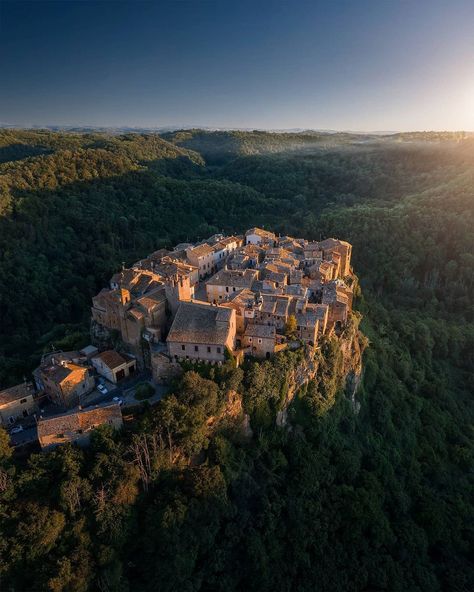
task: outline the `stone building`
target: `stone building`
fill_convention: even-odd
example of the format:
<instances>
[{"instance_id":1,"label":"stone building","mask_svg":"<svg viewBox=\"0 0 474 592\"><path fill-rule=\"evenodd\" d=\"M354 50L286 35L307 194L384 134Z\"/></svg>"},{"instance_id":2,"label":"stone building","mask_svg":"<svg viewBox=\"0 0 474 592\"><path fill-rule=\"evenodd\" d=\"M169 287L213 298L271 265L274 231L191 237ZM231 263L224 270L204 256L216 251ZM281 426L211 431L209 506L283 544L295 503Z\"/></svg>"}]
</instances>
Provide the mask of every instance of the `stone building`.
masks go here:
<instances>
[{"instance_id":1,"label":"stone building","mask_svg":"<svg viewBox=\"0 0 474 592\"><path fill-rule=\"evenodd\" d=\"M230 236L232 237L223 237L212 245L213 255L213 264L215 269L221 269L225 264L229 256L237 250L243 243L243 239L240 237Z\"/></svg>"},{"instance_id":2,"label":"stone building","mask_svg":"<svg viewBox=\"0 0 474 592\"><path fill-rule=\"evenodd\" d=\"M95 381L90 372L89 368L78 363L80 360L76 358L71 359L70 354L63 354L60 352L44 358L41 365L33 373L38 390L43 391L53 403L66 408L72 407L80 403L83 397L92 391L95 386Z\"/></svg>"},{"instance_id":3,"label":"stone building","mask_svg":"<svg viewBox=\"0 0 474 592\"><path fill-rule=\"evenodd\" d=\"M120 329L122 341L130 346L130 350L134 352L136 355L140 355L141 344L142 338L151 341L158 341L162 338L162 333L167 322L167 300L165 288L160 288L144 295L131 302L121 313L121 324Z\"/></svg>"},{"instance_id":4,"label":"stone building","mask_svg":"<svg viewBox=\"0 0 474 592\"><path fill-rule=\"evenodd\" d=\"M202 279L215 271L215 264L213 248L209 244L205 243L200 245L186 249L186 255L190 263L198 268L199 278Z\"/></svg>"},{"instance_id":5,"label":"stone building","mask_svg":"<svg viewBox=\"0 0 474 592\"><path fill-rule=\"evenodd\" d=\"M231 295L228 301L221 304L222 307L233 308L236 312L236 331L238 336L243 334L246 326L248 322L252 322L255 318L255 311L258 300L258 296L254 292L249 289L244 289Z\"/></svg>"},{"instance_id":6,"label":"stone building","mask_svg":"<svg viewBox=\"0 0 474 592\"><path fill-rule=\"evenodd\" d=\"M256 227L248 230L243 237L217 234L198 244L182 243L172 251L162 249L135 264L131 270L124 269L112 278L109 289L94 297L92 314L95 322L120 332L124 345L146 365L151 361L154 375L173 374L175 369L168 365L180 359L223 361L225 348L242 348L248 323L274 327L276 342L283 335L290 314L297 318L299 341L316 346L319 337L340 328L345 324L352 309L352 297L351 244L332 238L319 241L312 241L287 236L277 237L275 233ZM223 339L221 330L227 314L231 314L234 327L230 327ZM217 305L202 312L204 297L210 303ZM209 339L219 326L219 344ZM226 346L225 341L229 335L233 336ZM224 309L227 313L215 312Z\"/></svg>"},{"instance_id":7,"label":"stone building","mask_svg":"<svg viewBox=\"0 0 474 592\"><path fill-rule=\"evenodd\" d=\"M333 327L340 328L346 323L352 307L352 295L350 289L342 281L339 280L323 285L322 304L328 305L328 326Z\"/></svg>"},{"instance_id":8,"label":"stone building","mask_svg":"<svg viewBox=\"0 0 474 592\"><path fill-rule=\"evenodd\" d=\"M33 414L37 411L37 407L34 388L32 383L26 382L0 391L0 425L4 427L12 425L19 419L25 418Z\"/></svg>"},{"instance_id":9,"label":"stone building","mask_svg":"<svg viewBox=\"0 0 474 592\"><path fill-rule=\"evenodd\" d=\"M255 227L248 230L245 234L245 244L253 244L257 245L266 244L273 246L276 241L276 235L272 232L270 232L260 228Z\"/></svg>"},{"instance_id":10,"label":"stone building","mask_svg":"<svg viewBox=\"0 0 474 592\"><path fill-rule=\"evenodd\" d=\"M226 348L233 352L235 347L236 325L236 315L233 309L205 304L183 302L180 305L167 338L168 353L170 357L176 360L181 359L189 359L213 362L224 362Z\"/></svg>"},{"instance_id":11,"label":"stone building","mask_svg":"<svg viewBox=\"0 0 474 592\"><path fill-rule=\"evenodd\" d=\"M242 345L245 351L246 350L252 355L259 358L270 358L275 350L276 328L273 326L250 323L246 326L243 338Z\"/></svg>"},{"instance_id":12,"label":"stone building","mask_svg":"<svg viewBox=\"0 0 474 592\"><path fill-rule=\"evenodd\" d=\"M126 288L120 288L106 289L104 288L92 299L93 305L91 309L93 321L110 330L115 330L121 332L122 326L122 320L128 307L131 302L131 294Z\"/></svg>"},{"instance_id":13,"label":"stone building","mask_svg":"<svg viewBox=\"0 0 474 592\"><path fill-rule=\"evenodd\" d=\"M136 372L137 366L136 359L129 355L120 353L114 350L108 350L100 353L92 359L92 364L99 374L114 384L130 376Z\"/></svg>"},{"instance_id":14,"label":"stone building","mask_svg":"<svg viewBox=\"0 0 474 592\"><path fill-rule=\"evenodd\" d=\"M206 283L206 292L208 302L217 304L227 300L235 293L245 289L251 289L254 282L258 277L258 271L250 269L240 270L235 270L223 269L210 278Z\"/></svg>"},{"instance_id":15,"label":"stone building","mask_svg":"<svg viewBox=\"0 0 474 592\"><path fill-rule=\"evenodd\" d=\"M323 253L324 259L329 259L334 253L338 253L341 258L341 276L344 277L350 275L350 270L352 249L352 245L347 242L332 238L328 238L320 242L319 245Z\"/></svg>"},{"instance_id":16,"label":"stone building","mask_svg":"<svg viewBox=\"0 0 474 592\"><path fill-rule=\"evenodd\" d=\"M292 303L292 297L284 295L266 294L261 295L262 302L256 312L256 322L263 324L271 325L275 326L278 331L283 332L288 318L291 314L294 314L295 310L291 305Z\"/></svg>"},{"instance_id":17,"label":"stone building","mask_svg":"<svg viewBox=\"0 0 474 592\"><path fill-rule=\"evenodd\" d=\"M123 423L121 410L119 404L108 404L108 405L81 410L48 418L39 418L37 425L38 440L42 449L46 451L54 448L59 445L67 443L74 443L80 446L84 446L88 444L93 430L102 425L108 425L117 430L121 428Z\"/></svg>"},{"instance_id":18,"label":"stone building","mask_svg":"<svg viewBox=\"0 0 474 592\"><path fill-rule=\"evenodd\" d=\"M317 345L318 337L319 321L315 312L306 311L303 313L297 313L295 316L297 323L297 332L300 340L311 345Z\"/></svg>"}]
</instances>

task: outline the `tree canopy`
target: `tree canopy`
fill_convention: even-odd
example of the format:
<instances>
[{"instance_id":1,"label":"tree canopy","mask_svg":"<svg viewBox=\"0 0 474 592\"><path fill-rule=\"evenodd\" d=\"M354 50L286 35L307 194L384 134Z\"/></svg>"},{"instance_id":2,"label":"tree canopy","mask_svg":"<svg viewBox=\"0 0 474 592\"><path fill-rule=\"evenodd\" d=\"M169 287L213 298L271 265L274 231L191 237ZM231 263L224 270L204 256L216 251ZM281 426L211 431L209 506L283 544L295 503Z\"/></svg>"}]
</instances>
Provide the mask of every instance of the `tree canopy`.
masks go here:
<instances>
[{"instance_id":1,"label":"tree canopy","mask_svg":"<svg viewBox=\"0 0 474 592\"><path fill-rule=\"evenodd\" d=\"M355 304L363 315L362 328L368 339L356 404L342 394L340 347L330 340L324 343L318 376L298 392L287 410L290 429L275 424L288 388L289 371L300 362L298 350L236 369L230 359L223 368L190 367L160 404L146 411L123 434L100 428L86 451L67 446L25 458L12 458L6 435L0 429L0 581L5 590L89 591L271 590L468 592L474 588L473 517L474 260L474 144L471 136L445 134L368 137L190 131L157 136L62 133L8 130L0 132L0 382L3 387L17 382L36 365L42 351L51 346L69 348L87 344L90 300L122 263L132 263L155 249L221 232L240 232L255 225L311 239L334 236L353 243L353 262L363 289ZM249 414L248 430L240 430L239 412ZM229 393L240 395L241 411Z\"/></svg>"}]
</instances>

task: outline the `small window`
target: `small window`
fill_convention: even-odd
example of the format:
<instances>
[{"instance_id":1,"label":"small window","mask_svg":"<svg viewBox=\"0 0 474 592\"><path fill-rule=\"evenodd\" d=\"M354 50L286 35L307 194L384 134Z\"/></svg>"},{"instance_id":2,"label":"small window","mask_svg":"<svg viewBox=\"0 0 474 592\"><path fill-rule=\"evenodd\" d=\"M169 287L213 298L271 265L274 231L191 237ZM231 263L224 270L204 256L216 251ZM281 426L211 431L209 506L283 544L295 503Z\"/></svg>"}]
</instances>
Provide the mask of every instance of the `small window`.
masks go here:
<instances>
[{"instance_id":1,"label":"small window","mask_svg":"<svg viewBox=\"0 0 474 592\"><path fill-rule=\"evenodd\" d=\"M199 348L196 344L194 347L194 351L197 352L199 351Z\"/></svg>"},{"instance_id":2,"label":"small window","mask_svg":"<svg viewBox=\"0 0 474 592\"><path fill-rule=\"evenodd\" d=\"M226 291L228 294L229 290L229 288L227 285L226 287Z\"/></svg>"},{"instance_id":3,"label":"small window","mask_svg":"<svg viewBox=\"0 0 474 592\"><path fill-rule=\"evenodd\" d=\"M20 404L24 404L28 401L26 400L28 399L24 398L20 400Z\"/></svg>"},{"instance_id":4,"label":"small window","mask_svg":"<svg viewBox=\"0 0 474 592\"><path fill-rule=\"evenodd\" d=\"M220 354L221 354L221 348L219 347L217 347L217 353Z\"/></svg>"},{"instance_id":5,"label":"small window","mask_svg":"<svg viewBox=\"0 0 474 592\"><path fill-rule=\"evenodd\" d=\"M185 345L183 345L185 344L181 345L181 348L184 352L185 348Z\"/></svg>"},{"instance_id":6,"label":"small window","mask_svg":"<svg viewBox=\"0 0 474 592\"><path fill-rule=\"evenodd\" d=\"M207 352L210 353L211 353L211 348L209 345L207 348Z\"/></svg>"},{"instance_id":7,"label":"small window","mask_svg":"<svg viewBox=\"0 0 474 592\"><path fill-rule=\"evenodd\" d=\"M259 345L260 344L262 343L262 339L260 337L258 340Z\"/></svg>"},{"instance_id":8,"label":"small window","mask_svg":"<svg viewBox=\"0 0 474 592\"><path fill-rule=\"evenodd\" d=\"M248 341L249 339L249 343L252 343L252 337L249 337Z\"/></svg>"},{"instance_id":9,"label":"small window","mask_svg":"<svg viewBox=\"0 0 474 592\"><path fill-rule=\"evenodd\" d=\"M237 291L236 290L235 286L234 288L233 286L233 292Z\"/></svg>"}]
</instances>

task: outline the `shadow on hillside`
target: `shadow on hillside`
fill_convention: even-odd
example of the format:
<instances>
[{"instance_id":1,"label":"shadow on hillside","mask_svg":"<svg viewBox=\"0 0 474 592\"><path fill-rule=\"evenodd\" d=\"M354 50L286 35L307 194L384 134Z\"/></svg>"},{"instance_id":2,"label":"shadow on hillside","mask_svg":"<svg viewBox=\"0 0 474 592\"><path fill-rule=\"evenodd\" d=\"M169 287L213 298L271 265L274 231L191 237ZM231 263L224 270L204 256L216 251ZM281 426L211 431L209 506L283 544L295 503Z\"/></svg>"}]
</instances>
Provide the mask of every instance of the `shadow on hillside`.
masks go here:
<instances>
[{"instance_id":1,"label":"shadow on hillside","mask_svg":"<svg viewBox=\"0 0 474 592\"><path fill-rule=\"evenodd\" d=\"M0 307L0 384L21 380L23 373L37 362L36 353L41 347L42 337L57 325L75 324L88 321L92 296L100 290L123 262L129 265L159 248L170 248L182 241L202 239L218 232L233 233L266 221L271 226L286 206L280 206L247 186L204 178L180 179L158 175L155 170L135 170L119 175L67 183L55 189L14 189L9 209L0 219ZM178 174L179 163L151 163Z\"/></svg>"},{"instance_id":2,"label":"shadow on hillside","mask_svg":"<svg viewBox=\"0 0 474 592\"><path fill-rule=\"evenodd\" d=\"M20 143L16 143L5 146L0 146L0 163L5 163L11 161L16 161L31 157L42 155L47 155L53 153L53 150L46 147L38 146L31 146Z\"/></svg>"}]
</instances>

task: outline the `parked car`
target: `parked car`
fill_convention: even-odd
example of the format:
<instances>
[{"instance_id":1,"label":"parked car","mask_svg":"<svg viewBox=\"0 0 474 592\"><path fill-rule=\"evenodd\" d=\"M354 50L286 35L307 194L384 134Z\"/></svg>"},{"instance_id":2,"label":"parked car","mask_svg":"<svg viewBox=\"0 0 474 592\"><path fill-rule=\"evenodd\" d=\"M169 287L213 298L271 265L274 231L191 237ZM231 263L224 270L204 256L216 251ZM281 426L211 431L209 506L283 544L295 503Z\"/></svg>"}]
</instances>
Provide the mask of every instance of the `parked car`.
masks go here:
<instances>
[{"instance_id":1,"label":"parked car","mask_svg":"<svg viewBox=\"0 0 474 592\"><path fill-rule=\"evenodd\" d=\"M108 389L102 384L100 382L97 386L97 389L104 395L108 393Z\"/></svg>"},{"instance_id":2,"label":"parked car","mask_svg":"<svg viewBox=\"0 0 474 592\"><path fill-rule=\"evenodd\" d=\"M19 425L20 426L13 427L10 432L11 434L15 434L20 433L24 430L23 426Z\"/></svg>"},{"instance_id":3,"label":"parked car","mask_svg":"<svg viewBox=\"0 0 474 592\"><path fill-rule=\"evenodd\" d=\"M123 405L123 400L118 397L113 397L113 401L117 403L121 406Z\"/></svg>"}]
</instances>

